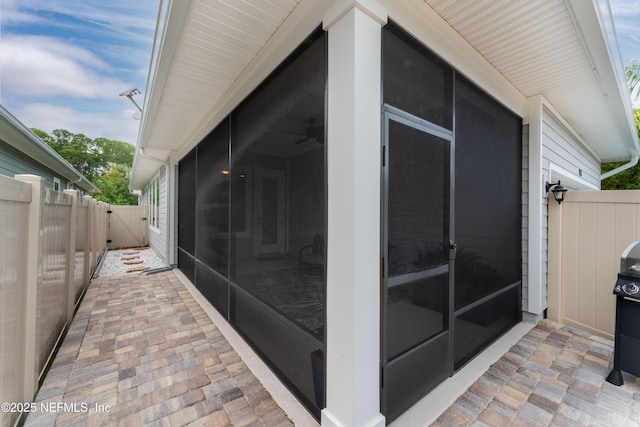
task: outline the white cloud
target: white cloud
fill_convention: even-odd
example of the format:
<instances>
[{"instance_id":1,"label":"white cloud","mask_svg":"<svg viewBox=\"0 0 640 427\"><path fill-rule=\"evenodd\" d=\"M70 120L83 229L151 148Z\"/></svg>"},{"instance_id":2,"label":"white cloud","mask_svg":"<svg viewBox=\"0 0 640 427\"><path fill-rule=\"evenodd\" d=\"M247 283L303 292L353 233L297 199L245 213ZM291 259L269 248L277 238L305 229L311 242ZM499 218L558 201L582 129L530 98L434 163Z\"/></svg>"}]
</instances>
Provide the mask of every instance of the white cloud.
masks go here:
<instances>
[{"instance_id":1,"label":"white cloud","mask_svg":"<svg viewBox=\"0 0 640 427\"><path fill-rule=\"evenodd\" d=\"M629 17L636 16L640 16L640 1L618 0L611 0L610 3L611 9L614 16L625 16Z\"/></svg>"},{"instance_id":2,"label":"white cloud","mask_svg":"<svg viewBox=\"0 0 640 427\"><path fill-rule=\"evenodd\" d=\"M97 33L103 32L110 38L120 38L129 41L136 38L147 39L154 29L158 3L154 1L145 0L141 1L121 0L70 0L62 1L40 0L3 0L2 11L7 11L7 21L28 23L35 19L41 22L46 14L52 14L66 15L78 21L85 21L83 28ZM61 26L68 28L69 22L59 22L55 19L50 18L48 25L52 27ZM146 44L150 40L145 40Z\"/></svg>"},{"instance_id":3,"label":"white cloud","mask_svg":"<svg viewBox=\"0 0 640 427\"><path fill-rule=\"evenodd\" d=\"M13 113L29 128L34 127L49 132L58 129L65 129L73 133L81 133L92 139L100 137L128 142L135 146L137 139L139 121L132 118L134 110L128 109L117 112L83 112L60 106L40 103L41 104L29 104Z\"/></svg>"},{"instance_id":4,"label":"white cloud","mask_svg":"<svg viewBox=\"0 0 640 427\"><path fill-rule=\"evenodd\" d=\"M611 0L610 4L615 26L622 55L626 62L640 58L640 25L637 24L640 22L640 1L618 0Z\"/></svg>"},{"instance_id":5,"label":"white cloud","mask_svg":"<svg viewBox=\"0 0 640 427\"><path fill-rule=\"evenodd\" d=\"M50 37L34 36L9 36L3 37L0 53L0 67L2 67L2 90L22 96L63 96L81 98L110 98L118 94L127 84L116 78L109 77L109 66L89 51Z\"/></svg>"},{"instance_id":6,"label":"white cloud","mask_svg":"<svg viewBox=\"0 0 640 427\"><path fill-rule=\"evenodd\" d=\"M0 4L1 13L0 14L0 20L3 24L12 23L29 23L42 22L42 19L37 16L33 14L19 9L17 0L2 0Z\"/></svg>"}]
</instances>

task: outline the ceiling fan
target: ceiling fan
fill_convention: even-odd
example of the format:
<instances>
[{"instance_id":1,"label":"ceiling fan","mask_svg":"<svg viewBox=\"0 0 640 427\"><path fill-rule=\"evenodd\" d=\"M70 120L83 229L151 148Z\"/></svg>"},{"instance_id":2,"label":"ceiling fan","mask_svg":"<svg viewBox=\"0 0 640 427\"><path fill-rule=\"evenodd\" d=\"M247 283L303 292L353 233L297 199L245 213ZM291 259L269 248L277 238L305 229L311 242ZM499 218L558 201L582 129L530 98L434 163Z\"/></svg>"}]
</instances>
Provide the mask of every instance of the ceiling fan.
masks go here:
<instances>
[{"instance_id":1,"label":"ceiling fan","mask_svg":"<svg viewBox=\"0 0 640 427\"><path fill-rule=\"evenodd\" d=\"M313 118L308 119L308 125L305 130L305 132L294 132L284 131L285 134L300 135L304 137L294 142L295 145L301 144L308 141L315 142L322 144L324 143L324 138L323 134L324 128L323 126L314 126L316 120Z\"/></svg>"}]
</instances>

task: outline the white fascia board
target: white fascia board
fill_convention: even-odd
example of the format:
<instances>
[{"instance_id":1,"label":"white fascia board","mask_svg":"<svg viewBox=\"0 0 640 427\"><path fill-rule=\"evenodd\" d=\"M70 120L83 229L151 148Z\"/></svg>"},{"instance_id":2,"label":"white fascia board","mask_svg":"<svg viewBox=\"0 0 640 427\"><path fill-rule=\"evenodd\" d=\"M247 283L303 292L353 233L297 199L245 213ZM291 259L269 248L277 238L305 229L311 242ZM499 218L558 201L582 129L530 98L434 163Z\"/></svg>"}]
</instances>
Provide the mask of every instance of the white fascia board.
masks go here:
<instances>
[{"instance_id":1,"label":"white fascia board","mask_svg":"<svg viewBox=\"0 0 640 427\"><path fill-rule=\"evenodd\" d=\"M144 97L143 108L138 137L137 148L145 148L157 114L159 105L163 97L164 87L171 70L176 52L182 35L185 21L192 6L193 0L160 0L156 29L152 50L152 54Z\"/></svg>"},{"instance_id":2,"label":"white fascia board","mask_svg":"<svg viewBox=\"0 0 640 427\"><path fill-rule=\"evenodd\" d=\"M600 189L581 177L555 164L551 163L549 167L549 182L556 182L560 180L562 185L572 190L587 190L596 191ZM549 195L547 192L547 198Z\"/></svg>"},{"instance_id":3,"label":"white fascia board","mask_svg":"<svg viewBox=\"0 0 640 427\"><path fill-rule=\"evenodd\" d=\"M154 176L157 171L168 161L170 154L169 150L150 148L142 148L138 147L134 155L134 158L130 176L129 189L132 190L142 190Z\"/></svg>"},{"instance_id":4,"label":"white fascia board","mask_svg":"<svg viewBox=\"0 0 640 427\"><path fill-rule=\"evenodd\" d=\"M631 100L618 43L610 7L608 0L569 0L567 6L574 20L596 78L600 84L605 99L620 131L623 136L624 141L612 141L611 143L620 144L628 148L629 157L640 155L640 149Z\"/></svg>"}]
</instances>

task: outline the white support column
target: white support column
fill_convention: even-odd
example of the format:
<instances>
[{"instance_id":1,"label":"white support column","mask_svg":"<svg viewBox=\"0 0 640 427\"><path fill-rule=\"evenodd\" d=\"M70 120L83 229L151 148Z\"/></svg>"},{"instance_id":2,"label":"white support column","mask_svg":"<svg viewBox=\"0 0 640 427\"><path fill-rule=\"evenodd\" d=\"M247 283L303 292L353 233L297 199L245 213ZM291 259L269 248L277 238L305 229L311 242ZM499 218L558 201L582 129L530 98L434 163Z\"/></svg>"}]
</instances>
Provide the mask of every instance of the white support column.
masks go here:
<instances>
[{"instance_id":1,"label":"white support column","mask_svg":"<svg viewBox=\"0 0 640 427\"><path fill-rule=\"evenodd\" d=\"M69 197L71 201L69 223L68 243L66 257L66 273L67 299L67 324L70 325L73 317L73 313L75 305L75 279L76 261L75 257L76 253L76 240L77 218L77 190L64 190L64 193Z\"/></svg>"},{"instance_id":2,"label":"white support column","mask_svg":"<svg viewBox=\"0 0 640 427\"><path fill-rule=\"evenodd\" d=\"M528 303L526 311L535 315L541 315L546 307L545 292L544 286L547 280L543 280L542 258L542 227L544 179L542 175L542 100L539 95L528 99L529 143L529 189L528 212Z\"/></svg>"},{"instance_id":3,"label":"white support column","mask_svg":"<svg viewBox=\"0 0 640 427\"><path fill-rule=\"evenodd\" d=\"M176 186L177 182L176 170L176 166L178 163L177 152L173 151L172 150L167 161L167 174L166 178L167 192L166 198L167 202L166 211L166 219L167 217L166 226L167 252L165 262L170 265L177 265L177 259L176 246L177 238L176 220L177 212L177 190Z\"/></svg>"},{"instance_id":4,"label":"white support column","mask_svg":"<svg viewBox=\"0 0 640 427\"><path fill-rule=\"evenodd\" d=\"M24 332L24 403L33 401L37 388L38 375L36 371L36 334L37 300L38 272L41 218L44 201L45 182L44 178L33 175L16 175L15 179L30 183L32 187L32 197L29 207L26 243L27 252L26 259L25 289L24 293L25 301L23 314L25 327Z\"/></svg>"},{"instance_id":5,"label":"white support column","mask_svg":"<svg viewBox=\"0 0 640 427\"><path fill-rule=\"evenodd\" d=\"M328 33L328 112L327 133L328 195L326 369L326 407L322 412L322 426L385 426L385 418L380 412L380 206L381 154L380 116L381 106L381 26L386 23L387 12L376 0L341 0L325 15L324 28Z\"/></svg>"}]
</instances>

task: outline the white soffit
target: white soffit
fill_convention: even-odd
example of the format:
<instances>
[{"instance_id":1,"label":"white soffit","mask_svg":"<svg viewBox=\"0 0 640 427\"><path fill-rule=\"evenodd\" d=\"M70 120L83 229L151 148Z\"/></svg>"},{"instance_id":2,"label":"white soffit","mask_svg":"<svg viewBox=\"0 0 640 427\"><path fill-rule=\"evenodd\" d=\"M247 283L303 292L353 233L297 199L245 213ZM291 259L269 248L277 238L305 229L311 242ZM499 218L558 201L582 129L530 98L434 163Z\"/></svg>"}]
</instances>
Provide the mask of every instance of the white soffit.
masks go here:
<instances>
[{"instance_id":1,"label":"white soffit","mask_svg":"<svg viewBox=\"0 0 640 427\"><path fill-rule=\"evenodd\" d=\"M490 92L503 91L515 106L525 97L540 95L545 97L603 161L628 159L638 149L632 123L630 101L626 105L617 63L605 29L600 28L597 8L591 0L380 0L390 11L414 4L410 19L417 25L430 27L432 21L422 16L418 4L434 13L457 35L440 46L446 50L439 53L446 59L452 55L465 55L464 41L482 60L469 59L481 74L479 84L488 84ZM145 97L145 105L138 146L177 152L180 158L239 102L321 22L321 17L335 0L164 0L170 8L165 28L158 29L153 62ZM151 170L157 169L158 163L136 156L131 186L135 189L145 185ZM487 63L504 79L491 79ZM159 19L159 25L165 25L164 19Z\"/></svg>"},{"instance_id":2,"label":"white soffit","mask_svg":"<svg viewBox=\"0 0 640 427\"><path fill-rule=\"evenodd\" d=\"M156 110L149 112L141 138L142 146L179 150L185 142L185 137L191 133L267 43L301 0L264 0L251 2L230 0L211 1L193 0L179 32L175 53L172 58L161 58L161 61L171 61L171 67L166 76L154 76L164 81L156 81L153 86L163 85L160 101L156 100Z\"/></svg>"},{"instance_id":3,"label":"white soffit","mask_svg":"<svg viewBox=\"0 0 640 427\"><path fill-rule=\"evenodd\" d=\"M501 74L526 97L542 95L556 108L585 141L604 161L628 159L634 148L634 137L627 123L630 111L625 111L623 97L629 94L619 93L615 72L616 67L623 68L608 56L606 36L596 23L587 29L581 28L575 12L569 3L561 0L423 0L476 50ZM580 7L594 9L591 0L582 0Z\"/></svg>"}]
</instances>

